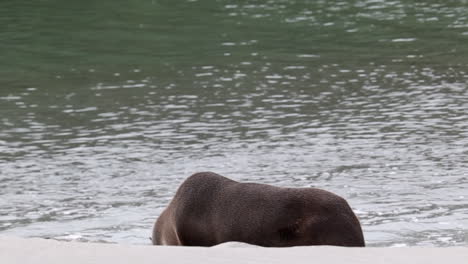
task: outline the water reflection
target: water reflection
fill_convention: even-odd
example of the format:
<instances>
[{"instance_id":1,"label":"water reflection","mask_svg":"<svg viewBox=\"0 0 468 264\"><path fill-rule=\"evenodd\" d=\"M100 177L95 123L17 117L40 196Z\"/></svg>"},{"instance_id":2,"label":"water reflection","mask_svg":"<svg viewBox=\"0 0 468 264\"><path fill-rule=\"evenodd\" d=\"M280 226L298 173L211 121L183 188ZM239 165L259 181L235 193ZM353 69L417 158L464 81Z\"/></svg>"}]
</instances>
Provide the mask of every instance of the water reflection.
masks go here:
<instances>
[{"instance_id":1,"label":"water reflection","mask_svg":"<svg viewBox=\"0 0 468 264\"><path fill-rule=\"evenodd\" d=\"M361 219L370 246L393 246L428 245L449 246L466 244L467 209L466 192L467 186L468 106L466 50L463 35L466 30L465 7L446 4L362 1L350 3L339 1L270 1L266 4L229 3L222 1L215 6L197 2L181 3L198 9L179 9L172 14L173 8L160 3L140 13L139 7L124 5L118 11L127 14L128 20L115 19L106 12L106 17L95 17L97 26L83 27L84 22L62 25L60 13L51 14L52 22L38 22L45 28L51 23L58 29L49 36L67 36L66 27L79 29L89 42L65 45L58 60L42 59L57 50L54 39L26 31L25 38L36 41L30 43L12 38L22 26L11 23L13 30L3 32L2 50L11 50L6 59L19 63L0 67L2 72L8 72L0 89L0 189L0 231L5 234L52 237L56 239L145 244L153 222L184 178L196 171L211 170L239 180L261 182L285 186L315 186L333 191L347 198ZM14 13L15 7L3 5L6 9ZM194 22L189 29L183 27L188 21ZM34 50L38 58L27 55ZM4 11L3 19L12 19Z\"/></svg>"}]
</instances>

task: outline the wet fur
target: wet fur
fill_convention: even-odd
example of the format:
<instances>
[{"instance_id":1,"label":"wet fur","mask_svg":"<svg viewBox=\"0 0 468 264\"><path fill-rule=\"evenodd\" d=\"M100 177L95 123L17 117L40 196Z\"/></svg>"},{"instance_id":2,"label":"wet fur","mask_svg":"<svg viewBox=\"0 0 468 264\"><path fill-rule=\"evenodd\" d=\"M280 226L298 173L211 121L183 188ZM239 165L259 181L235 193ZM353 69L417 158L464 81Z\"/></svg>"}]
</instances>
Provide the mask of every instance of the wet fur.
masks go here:
<instances>
[{"instance_id":1,"label":"wet fur","mask_svg":"<svg viewBox=\"0 0 468 264\"><path fill-rule=\"evenodd\" d=\"M366 246L359 221L346 201L342 198L332 193L323 190L312 188L282 188L269 185L252 183L240 183L211 172L201 172L191 176L182 183L173 199L157 220L153 230L153 245L211 246L230 241L237 241L267 247L282 247L308 245L328 245L358 247Z\"/></svg>"}]
</instances>

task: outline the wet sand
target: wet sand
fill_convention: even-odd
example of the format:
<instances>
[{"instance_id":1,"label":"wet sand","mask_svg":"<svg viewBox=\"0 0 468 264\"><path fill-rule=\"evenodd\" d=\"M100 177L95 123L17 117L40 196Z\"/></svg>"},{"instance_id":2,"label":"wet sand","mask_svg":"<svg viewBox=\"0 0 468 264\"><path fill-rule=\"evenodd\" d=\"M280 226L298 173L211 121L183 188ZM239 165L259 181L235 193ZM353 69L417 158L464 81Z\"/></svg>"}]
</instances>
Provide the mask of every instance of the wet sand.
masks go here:
<instances>
[{"instance_id":1,"label":"wet sand","mask_svg":"<svg viewBox=\"0 0 468 264\"><path fill-rule=\"evenodd\" d=\"M301 263L329 263L334 264L345 263L350 264L355 263L368 264L389 263L414 264L419 263L423 264L438 263L466 263L468 256L468 248L459 247L443 248L346 248L322 246L318 247L265 248L237 243L227 243L212 248L192 247L133 246L129 245L70 242L63 242L52 240L29 238L0 237L0 263L14 264L19 263L23 264L30 263L66 263L70 264L99 263L110 263L114 264L125 263L157 263L186 264L201 263L205 264L230 263L280 263L284 264Z\"/></svg>"}]
</instances>

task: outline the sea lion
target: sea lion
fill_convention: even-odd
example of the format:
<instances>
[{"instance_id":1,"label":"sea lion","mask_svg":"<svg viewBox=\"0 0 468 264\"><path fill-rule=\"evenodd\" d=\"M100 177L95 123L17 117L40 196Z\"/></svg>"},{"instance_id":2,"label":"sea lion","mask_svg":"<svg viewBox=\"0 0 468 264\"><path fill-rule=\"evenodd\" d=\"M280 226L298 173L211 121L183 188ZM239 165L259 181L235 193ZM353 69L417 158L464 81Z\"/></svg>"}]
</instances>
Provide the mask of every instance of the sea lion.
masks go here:
<instances>
[{"instance_id":1,"label":"sea lion","mask_svg":"<svg viewBox=\"0 0 468 264\"><path fill-rule=\"evenodd\" d=\"M255 183L241 183L211 172L201 172L192 175L182 183L171 202L158 218L154 226L152 241L154 245L211 246L230 241L242 242L265 247L281 247L315 245L327 245L357 247L364 247L365 243L360 223L345 199L330 192L314 188L285 188Z\"/></svg>"}]
</instances>

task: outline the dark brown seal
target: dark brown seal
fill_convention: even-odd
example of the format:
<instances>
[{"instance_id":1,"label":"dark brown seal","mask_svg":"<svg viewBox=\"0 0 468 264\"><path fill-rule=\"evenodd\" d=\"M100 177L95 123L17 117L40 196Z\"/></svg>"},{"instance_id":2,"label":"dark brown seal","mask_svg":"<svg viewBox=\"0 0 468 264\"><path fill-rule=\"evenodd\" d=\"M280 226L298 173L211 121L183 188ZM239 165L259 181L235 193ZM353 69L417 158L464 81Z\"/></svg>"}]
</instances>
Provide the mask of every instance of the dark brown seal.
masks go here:
<instances>
[{"instance_id":1,"label":"dark brown seal","mask_svg":"<svg viewBox=\"0 0 468 264\"><path fill-rule=\"evenodd\" d=\"M152 242L156 245L211 246L230 241L237 241L267 247L286 247L291 246L314 245L355 246L360 247L366 246L359 221L346 201L342 198L332 193L323 190L312 188L283 188L262 184L237 182L211 172L201 172L191 176L182 183L173 199L157 220L154 227Z\"/></svg>"}]
</instances>

